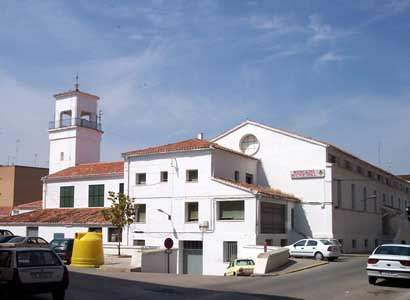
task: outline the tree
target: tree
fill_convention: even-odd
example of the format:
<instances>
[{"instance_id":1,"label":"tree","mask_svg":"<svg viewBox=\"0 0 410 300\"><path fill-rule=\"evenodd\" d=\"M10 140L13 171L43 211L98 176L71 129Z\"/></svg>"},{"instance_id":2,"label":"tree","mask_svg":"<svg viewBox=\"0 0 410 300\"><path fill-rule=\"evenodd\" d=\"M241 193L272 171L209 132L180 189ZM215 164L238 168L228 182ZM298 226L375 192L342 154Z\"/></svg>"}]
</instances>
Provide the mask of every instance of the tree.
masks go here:
<instances>
[{"instance_id":1,"label":"tree","mask_svg":"<svg viewBox=\"0 0 410 300\"><path fill-rule=\"evenodd\" d=\"M130 198L122 193L109 192L109 196L108 198L111 202L110 208L102 210L105 220L110 221L112 225L116 227L119 235L123 228L130 225L134 222L135 213L135 209L134 200ZM121 239L119 236L118 241L118 256L122 255L121 254L120 248L121 246Z\"/></svg>"}]
</instances>

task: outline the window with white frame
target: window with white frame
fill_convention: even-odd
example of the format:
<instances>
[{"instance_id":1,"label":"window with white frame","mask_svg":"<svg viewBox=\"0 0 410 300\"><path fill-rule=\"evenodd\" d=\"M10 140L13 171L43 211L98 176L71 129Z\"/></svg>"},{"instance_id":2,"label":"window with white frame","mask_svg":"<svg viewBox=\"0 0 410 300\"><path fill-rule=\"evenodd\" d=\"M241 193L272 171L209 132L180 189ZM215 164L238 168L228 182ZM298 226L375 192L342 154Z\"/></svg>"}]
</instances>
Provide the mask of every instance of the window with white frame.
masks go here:
<instances>
[{"instance_id":1,"label":"window with white frame","mask_svg":"<svg viewBox=\"0 0 410 300\"><path fill-rule=\"evenodd\" d=\"M146 204L135 204L135 222L138 223L145 223L146 221Z\"/></svg>"},{"instance_id":2,"label":"window with white frame","mask_svg":"<svg viewBox=\"0 0 410 300\"><path fill-rule=\"evenodd\" d=\"M374 200L373 198L374 203L373 201L373 206L374 212L377 212L377 192L378 191L374 190L374 195L373 193Z\"/></svg>"},{"instance_id":3,"label":"window with white frame","mask_svg":"<svg viewBox=\"0 0 410 300\"><path fill-rule=\"evenodd\" d=\"M145 240L139 239L135 239L137 240L133 240L133 246L145 246Z\"/></svg>"},{"instance_id":4,"label":"window with white frame","mask_svg":"<svg viewBox=\"0 0 410 300\"><path fill-rule=\"evenodd\" d=\"M122 242L122 229L120 228L108 228L108 242Z\"/></svg>"},{"instance_id":5,"label":"window with white frame","mask_svg":"<svg viewBox=\"0 0 410 300\"><path fill-rule=\"evenodd\" d=\"M168 171L161 171L160 174L160 181L163 182L168 182Z\"/></svg>"},{"instance_id":6,"label":"window with white frame","mask_svg":"<svg viewBox=\"0 0 410 300\"><path fill-rule=\"evenodd\" d=\"M240 174L238 170L237 169L234 173L234 180L235 182L239 182L240 180Z\"/></svg>"},{"instance_id":7,"label":"window with white frame","mask_svg":"<svg viewBox=\"0 0 410 300\"><path fill-rule=\"evenodd\" d=\"M198 220L198 202L190 202L186 203L186 222L197 222Z\"/></svg>"},{"instance_id":8,"label":"window with white frame","mask_svg":"<svg viewBox=\"0 0 410 300\"><path fill-rule=\"evenodd\" d=\"M243 153L248 155L252 155L256 154L259 149L260 145L258 139L253 134L249 134L242 137L242 138L239 145L240 149Z\"/></svg>"},{"instance_id":9,"label":"window with white frame","mask_svg":"<svg viewBox=\"0 0 410 300\"><path fill-rule=\"evenodd\" d=\"M356 208L356 188L355 184L352 184L351 187L351 200L352 204L351 206L354 211Z\"/></svg>"},{"instance_id":10,"label":"window with white frame","mask_svg":"<svg viewBox=\"0 0 410 300\"><path fill-rule=\"evenodd\" d=\"M136 176L136 184L138 185L142 185L146 184L146 173L137 173Z\"/></svg>"},{"instance_id":11,"label":"window with white frame","mask_svg":"<svg viewBox=\"0 0 410 300\"><path fill-rule=\"evenodd\" d=\"M260 207L260 220L261 230L260 228L262 234L282 234L286 233L286 220L287 206L285 205L267 202L261 202Z\"/></svg>"},{"instance_id":12,"label":"window with white frame","mask_svg":"<svg viewBox=\"0 0 410 300\"><path fill-rule=\"evenodd\" d=\"M237 242L235 241L224 241L223 244L223 261L226 262L230 262L236 259L237 257Z\"/></svg>"},{"instance_id":13,"label":"window with white frame","mask_svg":"<svg viewBox=\"0 0 410 300\"><path fill-rule=\"evenodd\" d=\"M187 170L186 173L186 181L189 182L198 182L198 171L197 169L193 169L191 170Z\"/></svg>"},{"instance_id":14,"label":"window with white frame","mask_svg":"<svg viewBox=\"0 0 410 300\"><path fill-rule=\"evenodd\" d=\"M342 206L342 182L339 178L339 180L337 180L337 194L336 201L337 199L336 207L338 208Z\"/></svg>"},{"instance_id":15,"label":"window with white frame","mask_svg":"<svg viewBox=\"0 0 410 300\"><path fill-rule=\"evenodd\" d=\"M246 174L246 178L245 176L246 182L248 184L253 184L253 174L247 173Z\"/></svg>"},{"instance_id":16,"label":"window with white frame","mask_svg":"<svg viewBox=\"0 0 410 300\"><path fill-rule=\"evenodd\" d=\"M244 220L244 202L245 201L242 200L238 201L219 201L218 204L219 208L218 217L219 220Z\"/></svg>"}]
</instances>

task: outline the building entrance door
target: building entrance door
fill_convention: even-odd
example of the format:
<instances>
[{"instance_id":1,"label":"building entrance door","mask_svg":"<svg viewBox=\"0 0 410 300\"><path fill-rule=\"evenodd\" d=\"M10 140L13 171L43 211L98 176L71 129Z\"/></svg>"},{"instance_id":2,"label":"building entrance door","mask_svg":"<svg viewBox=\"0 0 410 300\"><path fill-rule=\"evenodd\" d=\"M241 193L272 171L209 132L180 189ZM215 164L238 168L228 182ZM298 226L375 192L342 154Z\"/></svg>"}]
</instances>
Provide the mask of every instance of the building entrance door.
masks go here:
<instances>
[{"instance_id":1,"label":"building entrance door","mask_svg":"<svg viewBox=\"0 0 410 300\"><path fill-rule=\"evenodd\" d=\"M202 241L183 241L183 274L197 274L202 275L203 261L203 245Z\"/></svg>"}]
</instances>

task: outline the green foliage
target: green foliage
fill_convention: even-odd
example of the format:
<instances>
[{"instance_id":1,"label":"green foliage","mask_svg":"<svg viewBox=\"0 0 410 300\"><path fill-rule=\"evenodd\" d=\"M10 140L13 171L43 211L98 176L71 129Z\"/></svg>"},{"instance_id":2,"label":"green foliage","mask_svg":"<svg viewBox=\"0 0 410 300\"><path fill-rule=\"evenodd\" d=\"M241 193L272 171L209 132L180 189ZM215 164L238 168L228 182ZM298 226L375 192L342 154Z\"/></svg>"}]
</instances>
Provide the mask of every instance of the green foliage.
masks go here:
<instances>
[{"instance_id":1,"label":"green foliage","mask_svg":"<svg viewBox=\"0 0 410 300\"><path fill-rule=\"evenodd\" d=\"M126 226L131 225L134 221L136 210L135 212L135 207L134 200L130 198L122 193L109 192L109 196L108 198L111 202L110 208L104 209L102 212L105 220L109 221L114 226L118 229L119 233ZM118 244L118 254L120 257L120 250L121 242L119 239Z\"/></svg>"}]
</instances>

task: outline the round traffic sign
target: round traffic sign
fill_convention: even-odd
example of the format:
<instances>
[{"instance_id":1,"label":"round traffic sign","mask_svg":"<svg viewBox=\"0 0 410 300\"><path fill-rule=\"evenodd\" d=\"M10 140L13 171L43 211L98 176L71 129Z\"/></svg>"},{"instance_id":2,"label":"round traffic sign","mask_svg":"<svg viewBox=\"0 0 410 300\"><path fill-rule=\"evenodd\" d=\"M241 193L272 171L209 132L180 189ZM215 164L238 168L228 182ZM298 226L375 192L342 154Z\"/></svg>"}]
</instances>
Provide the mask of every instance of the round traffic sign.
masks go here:
<instances>
[{"instance_id":1,"label":"round traffic sign","mask_svg":"<svg viewBox=\"0 0 410 300\"><path fill-rule=\"evenodd\" d=\"M166 238L164 242L164 245L166 249L171 249L173 246L173 240L170 238Z\"/></svg>"}]
</instances>

